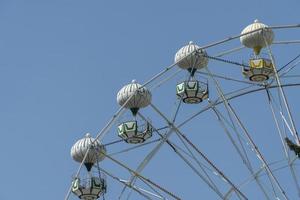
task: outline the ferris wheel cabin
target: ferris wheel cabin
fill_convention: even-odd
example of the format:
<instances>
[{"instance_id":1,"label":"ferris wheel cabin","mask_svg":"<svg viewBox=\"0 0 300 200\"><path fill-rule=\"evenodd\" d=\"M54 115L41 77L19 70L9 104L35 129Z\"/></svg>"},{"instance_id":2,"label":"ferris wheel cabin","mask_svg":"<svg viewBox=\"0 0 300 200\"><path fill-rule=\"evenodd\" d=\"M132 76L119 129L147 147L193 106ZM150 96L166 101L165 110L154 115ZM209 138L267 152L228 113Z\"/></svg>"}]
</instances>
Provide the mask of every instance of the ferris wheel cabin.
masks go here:
<instances>
[{"instance_id":1,"label":"ferris wheel cabin","mask_svg":"<svg viewBox=\"0 0 300 200\"><path fill-rule=\"evenodd\" d=\"M81 180L80 178L75 178L72 183L72 191L79 199L88 200L95 200L97 199L106 192L107 187L106 184L106 180L102 178L96 177L92 177L82 181Z\"/></svg>"},{"instance_id":2,"label":"ferris wheel cabin","mask_svg":"<svg viewBox=\"0 0 300 200\"><path fill-rule=\"evenodd\" d=\"M243 67L243 73L245 77L254 82L262 82L267 80L272 76L274 75L274 69L272 63L270 59L262 58L255 58L250 60L249 62L250 68Z\"/></svg>"},{"instance_id":3,"label":"ferris wheel cabin","mask_svg":"<svg viewBox=\"0 0 300 200\"><path fill-rule=\"evenodd\" d=\"M176 94L184 103L191 104L195 104L199 103L208 98L208 89L207 84L202 83L202 85L200 81L194 80L189 80L191 81L186 81L179 83L176 87Z\"/></svg>"},{"instance_id":4,"label":"ferris wheel cabin","mask_svg":"<svg viewBox=\"0 0 300 200\"><path fill-rule=\"evenodd\" d=\"M121 123L118 127L118 136L122 138L125 142L132 144L138 144L142 143L148 139L152 137L153 128L152 127L148 122L143 126L139 127L137 121L129 121L127 122Z\"/></svg>"}]
</instances>

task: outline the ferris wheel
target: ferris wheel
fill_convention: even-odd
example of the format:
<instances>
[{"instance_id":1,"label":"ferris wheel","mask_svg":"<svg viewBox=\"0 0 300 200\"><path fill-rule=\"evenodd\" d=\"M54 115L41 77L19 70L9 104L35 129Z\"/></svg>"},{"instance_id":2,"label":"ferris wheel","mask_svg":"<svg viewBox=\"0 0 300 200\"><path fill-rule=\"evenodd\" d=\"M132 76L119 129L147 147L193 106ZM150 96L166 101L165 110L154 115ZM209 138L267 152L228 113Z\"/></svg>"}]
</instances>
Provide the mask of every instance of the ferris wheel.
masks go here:
<instances>
[{"instance_id":1,"label":"ferris wheel","mask_svg":"<svg viewBox=\"0 0 300 200\"><path fill-rule=\"evenodd\" d=\"M174 63L167 67L141 85L135 80L121 88L117 95L117 103L121 106L106 125L94 138L88 133L76 142L71 149L71 157L80 164L64 200L73 199L95 200L100 199L187 199L191 196L195 199L293 199L300 198L300 142L297 126L299 119L295 96L299 93L300 77L297 67L300 62L299 46L300 40L284 40L285 34L300 28L300 24L294 25L268 26L256 20L245 28L240 34L203 46L191 42L180 48L175 54ZM283 52L289 52L289 59L282 59L279 54ZM234 46L239 42L243 45L238 47ZM151 165L154 161L161 164Z\"/></svg>"}]
</instances>

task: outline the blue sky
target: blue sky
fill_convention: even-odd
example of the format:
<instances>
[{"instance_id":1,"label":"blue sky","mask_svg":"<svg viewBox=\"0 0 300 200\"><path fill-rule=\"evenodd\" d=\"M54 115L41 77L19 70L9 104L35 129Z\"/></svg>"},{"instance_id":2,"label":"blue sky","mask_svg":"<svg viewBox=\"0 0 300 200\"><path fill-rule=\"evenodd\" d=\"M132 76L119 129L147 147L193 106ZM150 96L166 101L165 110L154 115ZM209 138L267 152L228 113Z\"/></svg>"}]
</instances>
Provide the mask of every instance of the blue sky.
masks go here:
<instances>
[{"instance_id":1,"label":"blue sky","mask_svg":"<svg viewBox=\"0 0 300 200\"><path fill-rule=\"evenodd\" d=\"M191 40L201 46L240 33L243 28L257 19L269 25L294 24L299 23L300 16L299 12L300 2L296 0L288 1L225 1L192 1L146 1L130 0L126 1L66 0L39 1L35 0L0 0L0 132L2 137L0 141L1 171L0 200L21 199L41 199L46 200L61 199L65 196L72 177L79 165L70 158L70 147L87 132L95 136L118 108L116 100L116 92L124 85L136 78L141 84L172 63L176 51ZM240 183L250 176L222 131L212 112L208 111L181 129L236 183ZM184 199L217 199L216 195L165 145L160 152L145 170L144 175L166 187ZM231 101L251 132L255 140L267 156L267 160L273 161L283 157L280 141L264 94L253 94ZM186 75L182 72L178 77L153 91L153 101L168 117L172 116L176 99L174 85ZM274 46L274 54L280 67L299 53L299 45ZM131 152L116 156L134 169L154 145ZM214 72L242 79L241 70L222 63L210 62L209 67ZM299 88L287 89L287 93L297 125L300 119L298 101L299 97ZM283 170L277 174L292 200L297 197L294 186L288 170ZM299 29L275 32L276 40L286 40L299 39ZM102 165L125 180L130 175L106 159ZM121 186L109 178L107 199L117 199ZM204 105L183 106L180 111L179 122ZM239 40L207 50L211 55L240 45ZM243 52L231 55L226 58L241 62L247 62L251 50L243 50ZM262 198L257 192L256 184L250 184L243 190L249 195L249 199ZM158 127L163 125L163 120L148 108L143 111ZM221 81L224 91L229 92L242 86L231 82ZM102 143L118 140L115 125ZM115 152L129 146L125 144L118 144L107 148L109 152ZM213 88L211 98L215 99L218 95ZM132 199L141 199L135 193ZM222 189L226 190L224 184L220 183ZM174 142L181 143L173 136ZM220 106L220 111L225 112L224 108ZM300 72L295 69L292 73ZM297 82L297 78L290 81ZM70 199L76 199L73 195Z\"/></svg>"}]
</instances>

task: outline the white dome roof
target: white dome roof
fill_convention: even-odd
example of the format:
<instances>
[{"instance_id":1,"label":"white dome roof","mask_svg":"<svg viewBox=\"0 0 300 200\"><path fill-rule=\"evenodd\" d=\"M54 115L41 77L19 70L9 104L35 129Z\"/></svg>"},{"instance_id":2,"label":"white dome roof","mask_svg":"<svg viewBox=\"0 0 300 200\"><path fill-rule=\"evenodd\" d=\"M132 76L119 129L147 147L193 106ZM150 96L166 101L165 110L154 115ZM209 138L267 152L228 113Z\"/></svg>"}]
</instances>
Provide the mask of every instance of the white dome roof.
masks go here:
<instances>
[{"instance_id":1,"label":"white dome roof","mask_svg":"<svg viewBox=\"0 0 300 200\"><path fill-rule=\"evenodd\" d=\"M128 99L133 95L133 97L126 103L125 107L130 109L131 108L142 108L148 106L151 102L152 96L150 92L147 88L143 87L139 84L134 80L130 84L126 85L118 92L117 97L117 101L119 104L119 105L123 106ZM136 90L139 90L137 93Z\"/></svg>"},{"instance_id":2,"label":"white dome roof","mask_svg":"<svg viewBox=\"0 0 300 200\"><path fill-rule=\"evenodd\" d=\"M80 163L82 162L85 155L89 147L95 139L91 137L89 133L87 133L85 137L79 140L72 146L71 151L71 157L76 161ZM96 148L91 148L89 151L87 156L85 160L85 163L96 163L97 161L101 161L104 159L106 151L105 149L97 139L94 143L94 147ZM98 159L97 157L98 155Z\"/></svg>"},{"instance_id":3,"label":"white dome roof","mask_svg":"<svg viewBox=\"0 0 300 200\"><path fill-rule=\"evenodd\" d=\"M259 53L261 49L262 48L266 47L265 40L264 42L263 32L266 39L267 44L270 45L272 44L274 38L274 34L272 30L270 29L265 29L262 31L258 31L247 34L240 37L240 40L243 45L249 48L253 48L256 54L260 54ZM261 23L257 20L255 20L253 24L248 25L241 33L242 34L243 34L259 29L268 27L268 26L262 23Z\"/></svg>"},{"instance_id":4,"label":"white dome roof","mask_svg":"<svg viewBox=\"0 0 300 200\"><path fill-rule=\"evenodd\" d=\"M202 55L201 53L195 54L194 53L190 54L190 53L198 49L200 49L200 47L195 44L191 41L189 44L179 49L175 55L175 61L180 68L187 69L192 68L196 69L200 69L206 67L208 63L208 58L203 56L203 55L207 55L206 51L204 50L202 50ZM185 58L188 54L189 54L191 55ZM181 60L182 58L185 59ZM178 63L176 62L181 61Z\"/></svg>"}]
</instances>

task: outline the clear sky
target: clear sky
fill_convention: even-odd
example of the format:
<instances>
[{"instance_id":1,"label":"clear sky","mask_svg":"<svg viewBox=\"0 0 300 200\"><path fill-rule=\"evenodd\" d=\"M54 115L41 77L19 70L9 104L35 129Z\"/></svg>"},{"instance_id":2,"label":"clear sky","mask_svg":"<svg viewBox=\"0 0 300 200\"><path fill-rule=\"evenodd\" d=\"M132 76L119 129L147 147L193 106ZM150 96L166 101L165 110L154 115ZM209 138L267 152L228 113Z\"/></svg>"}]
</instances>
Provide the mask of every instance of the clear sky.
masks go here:
<instances>
[{"instance_id":1,"label":"clear sky","mask_svg":"<svg viewBox=\"0 0 300 200\"><path fill-rule=\"evenodd\" d=\"M263 0L241 1L236 0L218 1L174 0L156 1L134 0L121 1L89 0L0 0L0 155L1 159L0 172L0 200L24 199L49 200L63 199L79 165L70 158L70 147L87 132L95 136L108 121L117 109L116 94L121 87L135 78L141 84L172 63L176 51L191 40L201 46L240 33L243 28L257 19L269 25L295 24L300 23L300 0L281 1ZM181 129L221 169L238 185L250 176L212 112L208 111ZM168 146L164 146L142 174L157 182L184 199L217 199L217 195L200 180ZM282 159L284 155L265 94L243 96L232 103L269 162ZM169 118L173 114L176 100L175 91L175 84L184 78L186 73L182 72L179 76L153 91L153 101ZM277 45L274 49L275 57L280 67L299 53L299 44L287 46ZM134 169L154 145L142 148L115 157ZM209 66L213 72L243 80L241 69L223 63L210 62ZM288 168L275 172L291 200L297 198L295 187ZM287 89L288 98L298 128L300 119L298 102L299 96L299 88ZM299 40L300 33L299 28L275 32L275 40ZM118 182L108 178L108 192L105 199L116 200L122 187ZM106 159L102 165L108 170L124 179L128 179L128 173ZM180 110L178 122L205 106L206 102L201 105L189 106L184 105ZM252 199L263 199L262 194L253 182L241 189ZM158 127L163 127L164 121L149 108L142 112ZM225 58L246 63L251 53L249 49ZM239 40L206 51L212 54L240 46ZM233 82L220 81L225 93L246 86ZM115 124L102 143L118 140ZM107 147L107 151L113 153L129 146L121 143ZM211 100L218 97L212 81L210 82ZM224 192L229 188L215 176L216 181ZM254 155L253 160L257 170L260 164ZM132 199L143 199L137 194L133 194ZM170 139L180 144L175 135ZM226 115L225 108L220 106L220 111ZM289 82L300 82L297 78ZM294 74L300 71L295 69ZM76 199L73 195L70 199Z\"/></svg>"}]
</instances>

